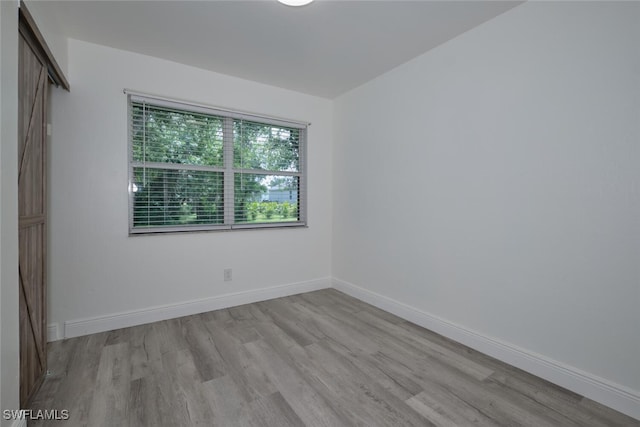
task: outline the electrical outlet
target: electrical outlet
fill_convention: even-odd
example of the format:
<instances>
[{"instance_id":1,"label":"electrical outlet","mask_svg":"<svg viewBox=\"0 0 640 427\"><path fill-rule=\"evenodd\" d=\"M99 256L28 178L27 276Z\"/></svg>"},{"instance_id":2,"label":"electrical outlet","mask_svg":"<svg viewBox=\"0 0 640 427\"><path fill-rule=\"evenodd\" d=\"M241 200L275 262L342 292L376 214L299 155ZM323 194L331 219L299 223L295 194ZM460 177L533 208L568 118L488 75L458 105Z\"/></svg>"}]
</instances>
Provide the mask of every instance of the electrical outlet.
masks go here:
<instances>
[{"instance_id":1,"label":"electrical outlet","mask_svg":"<svg viewBox=\"0 0 640 427\"><path fill-rule=\"evenodd\" d=\"M228 269L224 269L224 281L231 281L232 279L232 269L230 268L226 268Z\"/></svg>"}]
</instances>

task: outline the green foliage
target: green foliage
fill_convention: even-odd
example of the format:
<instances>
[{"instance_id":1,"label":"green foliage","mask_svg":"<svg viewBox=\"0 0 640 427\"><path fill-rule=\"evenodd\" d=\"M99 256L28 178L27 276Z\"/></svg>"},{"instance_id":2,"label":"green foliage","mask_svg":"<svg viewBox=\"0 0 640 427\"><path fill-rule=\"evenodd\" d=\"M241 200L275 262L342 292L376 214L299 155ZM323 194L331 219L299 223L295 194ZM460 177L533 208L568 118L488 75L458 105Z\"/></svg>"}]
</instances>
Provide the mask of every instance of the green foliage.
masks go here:
<instances>
[{"instance_id":1,"label":"green foliage","mask_svg":"<svg viewBox=\"0 0 640 427\"><path fill-rule=\"evenodd\" d=\"M289 205L289 210L287 216L293 220L298 220L298 208L297 203L293 203Z\"/></svg>"},{"instance_id":2,"label":"green foliage","mask_svg":"<svg viewBox=\"0 0 640 427\"><path fill-rule=\"evenodd\" d=\"M257 202L252 202L247 205L247 215L249 222L257 221L256 220L260 211L260 204Z\"/></svg>"},{"instance_id":3,"label":"green foliage","mask_svg":"<svg viewBox=\"0 0 640 427\"><path fill-rule=\"evenodd\" d=\"M159 107L152 107L134 103L132 107L133 121L132 125L133 149L133 160L142 162L175 163L189 165L223 166L223 118L182 111L176 111Z\"/></svg>"},{"instance_id":4,"label":"green foliage","mask_svg":"<svg viewBox=\"0 0 640 427\"><path fill-rule=\"evenodd\" d=\"M235 207L235 222L247 222L251 219L248 213L248 208L251 203L260 200L262 194L267 191L267 187L260 182L265 178L261 175L249 174L242 174L236 173L234 178L235 184L235 195L234 199Z\"/></svg>"},{"instance_id":5,"label":"green foliage","mask_svg":"<svg viewBox=\"0 0 640 427\"><path fill-rule=\"evenodd\" d=\"M271 202L263 202L264 206L264 215L267 220L271 219L273 216L277 211L277 203Z\"/></svg>"},{"instance_id":6,"label":"green foliage","mask_svg":"<svg viewBox=\"0 0 640 427\"><path fill-rule=\"evenodd\" d=\"M222 173L197 171L153 169L134 168L134 174L137 190L134 194L134 226L144 226L198 224L220 224L224 221L223 206L223 196L221 191L223 179Z\"/></svg>"},{"instance_id":7,"label":"green foliage","mask_svg":"<svg viewBox=\"0 0 640 427\"><path fill-rule=\"evenodd\" d=\"M274 171L299 171L299 149L300 129L286 128L234 119L234 167L244 169L258 169Z\"/></svg>"}]
</instances>

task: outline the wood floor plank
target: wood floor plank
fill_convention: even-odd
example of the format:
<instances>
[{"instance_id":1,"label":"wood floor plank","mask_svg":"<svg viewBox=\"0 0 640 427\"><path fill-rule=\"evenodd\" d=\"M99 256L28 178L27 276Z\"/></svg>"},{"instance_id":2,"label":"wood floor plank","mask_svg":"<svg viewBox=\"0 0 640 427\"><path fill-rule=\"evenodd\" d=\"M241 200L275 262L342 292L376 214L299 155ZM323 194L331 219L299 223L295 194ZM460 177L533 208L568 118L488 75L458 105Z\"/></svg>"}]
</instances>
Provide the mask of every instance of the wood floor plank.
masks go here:
<instances>
[{"instance_id":1,"label":"wood floor plank","mask_svg":"<svg viewBox=\"0 0 640 427\"><path fill-rule=\"evenodd\" d=\"M329 307L335 310L340 310L346 313L354 313L360 311L360 307L352 303L348 300L338 300L330 298L328 293L323 291L317 292L317 291L298 295L298 297L310 305L321 309Z\"/></svg>"},{"instance_id":2,"label":"wood floor plank","mask_svg":"<svg viewBox=\"0 0 640 427\"><path fill-rule=\"evenodd\" d=\"M118 427L126 424L126 415L129 403L127 397L130 390L130 373L129 346L127 342L119 343L105 346L102 352L97 372L97 378L88 417L91 420L100 420L97 425Z\"/></svg>"},{"instance_id":3,"label":"wood floor plank","mask_svg":"<svg viewBox=\"0 0 640 427\"><path fill-rule=\"evenodd\" d=\"M256 364L241 339L235 339L228 331L230 328L225 329L219 326L216 321L206 323L207 328L212 338L215 343L221 358L225 363L227 376L231 377L243 399L248 402L273 394L276 390L266 376L261 376L257 375L250 369ZM240 329L246 329L246 327L235 327L233 332L237 332ZM244 338L244 334L240 334L240 338ZM247 342L254 342L254 339Z\"/></svg>"},{"instance_id":4,"label":"wood floor plank","mask_svg":"<svg viewBox=\"0 0 640 427\"><path fill-rule=\"evenodd\" d=\"M228 308L227 310L231 319L236 323L244 321L251 321L255 319L253 314L250 309L250 305L242 305Z\"/></svg>"},{"instance_id":5,"label":"wood floor plank","mask_svg":"<svg viewBox=\"0 0 640 427\"><path fill-rule=\"evenodd\" d=\"M343 303L352 305L358 308L358 312L364 311L368 312L381 319L394 324L406 322L405 320L393 314L383 310L335 290L331 289L325 294L333 301L339 301Z\"/></svg>"},{"instance_id":6,"label":"wood floor plank","mask_svg":"<svg viewBox=\"0 0 640 427\"><path fill-rule=\"evenodd\" d=\"M341 345L330 339L324 339L323 343L337 353L348 359L353 363L368 376L370 380L377 383L401 399L405 400L423 391L422 387L410 376L388 370L380 369L372 359L370 355L359 354L349 351L346 347Z\"/></svg>"},{"instance_id":7,"label":"wood floor plank","mask_svg":"<svg viewBox=\"0 0 640 427\"><path fill-rule=\"evenodd\" d=\"M314 342L318 339L303 326L295 317L291 316L291 312L282 301L274 300L258 303L258 306L263 313L271 319L271 321L291 337L301 346L305 346Z\"/></svg>"},{"instance_id":8,"label":"wood floor plank","mask_svg":"<svg viewBox=\"0 0 640 427\"><path fill-rule=\"evenodd\" d=\"M183 408L176 404L177 401L172 384L164 377L157 375L140 378L132 381L129 392L129 410L125 413L129 427L142 426L146 427L184 425L184 415ZM87 424L79 424L89 426L100 425L98 420L92 420Z\"/></svg>"},{"instance_id":9,"label":"wood floor plank","mask_svg":"<svg viewBox=\"0 0 640 427\"><path fill-rule=\"evenodd\" d=\"M33 399L31 409L68 409L70 417L68 423L42 420L29 422L30 427L55 425L152 427L235 426L417 426L521 426L640 427L640 422L569 391L332 289L328 289L56 342L49 345L49 376Z\"/></svg>"},{"instance_id":10,"label":"wood floor plank","mask_svg":"<svg viewBox=\"0 0 640 427\"><path fill-rule=\"evenodd\" d=\"M296 427L304 425L303 422L278 391L269 395L256 400L250 403L250 411L251 415L250 424L255 427L269 427L273 426L284 427Z\"/></svg>"},{"instance_id":11,"label":"wood floor plank","mask_svg":"<svg viewBox=\"0 0 640 427\"><path fill-rule=\"evenodd\" d=\"M495 371L483 366L445 347L433 342L413 336L402 328L398 327L396 323L376 316L367 311L363 310L348 316L339 311L331 311L330 315L340 321L342 325L348 325L359 331L365 336L379 343L381 349L390 345L400 346L407 350L413 350L416 354L432 356L453 367L474 377L481 380L486 378Z\"/></svg>"},{"instance_id":12,"label":"wood floor plank","mask_svg":"<svg viewBox=\"0 0 640 427\"><path fill-rule=\"evenodd\" d=\"M502 425L498 422L492 421L489 417L463 400L459 399L455 396L446 395L440 390L435 388L430 388L429 392L422 392L407 400L408 405L435 424L442 427L446 427L470 425L481 427L493 427Z\"/></svg>"},{"instance_id":13,"label":"wood floor plank","mask_svg":"<svg viewBox=\"0 0 640 427\"><path fill-rule=\"evenodd\" d=\"M407 330L418 339L422 339L453 351L466 358L476 362L485 367L494 371L508 366L501 362L491 357L450 339L430 330L426 329L408 321L404 321L396 324L397 327Z\"/></svg>"},{"instance_id":14,"label":"wood floor plank","mask_svg":"<svg viewBox=\"0 0 640 427\"><path fill-rule=\"evenodd\" d=\"M245 344L258 363L267 374L272 382L298 416L306 425L326 427L347 425L331 405L302 377L297 369L284 361L275 351L262 340Z\"/></svg>"},{"instance_id":15,"label":"wood floor plank","mask_svg":"<svg viewBox=\"0 0 640 427\"><path fill-rule=\"evenodd\" d=\"M529 374L522 372L499 370L490 376L486 382L497 382L497 386L514 395L518 395L525 396L543 406L548 411L554 411L560 414L564 414L580 425L588 425L604 427L610 425L611 417L601 420L596 416L592 416L586 408L582 408L580 404L583 399L581 396Z\"/></svg>"},{"instance_id":16,"label":"wood floor plank","mask_svg":"<svg viewBox=\"0 0 640 427\"><path fill-rule=\"evenodd\" d=\"M203 382L224 376L226 374L224 362L218 351L216 344L213 340L201 318L197 316L189 316L181 322L183 336L188 344L188 350L191 352L194 362Z\"/></svg>"},{"instance_id":17,"label":"wood floor plank","mask_svg":"<svg viewBox=\"0 0 640 427\"><path fill-rule=\"evenodd\" d=\"M42 409L50 408L55 409L68 409L70 418L68 422L86 426L90 423L89 414L93 397L95 390L94 386L96 381L98 368L107 337L106 332L92 335L69 339L62 342L62 351L68 356L63 359L52 360L53 364L49 366L52 374L45 382L57 377L61 378L60 384L53 396L51 406L37 408ZM40 395L41 391L36 394Z\"/></svg>"},{"instance_id":18,"label":"wood floor plank","mask_svg":"<svg viewBox=\"0 0 640 427\"><path fill-rule=\"evenodd\" d=\"M394 366L399 370L411 369L418 381L422 385L424 390L432 394L437 390L446 391L446 399L454 402L461 401L466 405L476 409L488 418L498 424L514 426L530 426L534 427L559 425L553 422L553 417L540 406L541 411L535 411L528 405L517 404L523 402L514 402L510 394L505 391L489 387L474 378L452 369L438 360L431 358L416 358L411 352L404 352L394 351L393 356L381 352L376 357L383 366ZM456 411L461 405L455 405L450 411Z\"/></svg>"},{"instance_id":19,"label":"wood floor plank","mask_svg":"<svg viewBox=\"0 0 640 427\"><path fill-rule=\"evenodd\" d=\"M160 341L157 335L157 328L142 326L129 328L128 342L129 346L129 356L131 368L131 381L152 374L160 369L162 364L162 353L160 349Z\"/></svg>"},{"instance_id":20,"label":"wood floor plank","mask_svg":"<svg viewBox=\"0 0 640 427\"><path fill-rule=\"evenodd\" d=\"M227 375L208 381L203 384L203 388L206 398L210 405L212 415L209 421L209 425L223 426L232 424L241 427L250 426L251 422L248 403L243 397L236 384L230 376Z\"/></svg>"},{"instance_id":21,"label":"wood floor plank","mask_svg":"<svg viewBox=\"0 0 640 427\"><path fill-rule=\"evenodd\" d=\"M325 338L329 338L340 344L345 346L350 351L365 354L373 354L381 349L380 345L361 333L357 328L353 328L350 324L345 324L339 319L333 316L334 310L320 309L311 309L307 306L306 316L312 317L318 330L324 334ZM301 305L298 309L302 309Z\"/></svg>"},{"instance_id":22,"label":"wood floor plank","mask_svg":"<svg viewBox=\"0 0 640 427\"><path fill-rule=\"evenodd\" d=\"M367 311L362 311L355 314L354 316L370 326L378 329L397 340L401 341L403 345L410 346L418 351L428 353L445 361L460 370L470 375L479 380L483 380L493 374L494 370L481 365L459 353L431 341L419 338L402 328L398 327L396 323L391 323L374 315Z\"/></svg>"},{"instance_id":23,"label":"wood floor plank","mask_svg":"<svg viewBox=\"0 0 640 427\"><path fill-rule=\"evenodd\" d=\"M582 398L579 407L582 412L584 417L581 425L601 425L625 427L640 427L640 420L634 420L629 417L590 399L586 398Z\"/></svg>"},{"instance_id":24,"label":"wood floor plank","mask_svg":"<svg viewBox=\"0 0 640 427\"><path fill-rule=\"evenodd\" d=\"M213 415L210 404L203 391L203 384L200 379L200 375L196 367L192 357L192 353L186 349L173 352L168 352L163 355L162 362L167 382L173 385L174 405L180 409L173 414L179 414L184 423L193 426L205 426L209 425Z\"/></svg>"},{"instance_id":25,"label":"wood floor plank","mask_svg":"<svg viewBox=\"0 0 640 427\"><path fill-rule=\"evenodd\" d=\"M158 337L159 347L160 353L163 354L172 351L176 351L189 348L190 346L183 331L183 323L189 318L177 318L153 323L154 324L148 325L155 330Z\"/></svg>"},{"instance_id":26,"label":"wood floor plank","mask_svg":"<svg viewBox=\"0 0 640 427\"><path fill-rule=\"evenodd\" d=\"M316 375L324 384L329 386L333 394L340 394L344 397L341 403L349 413L357 416L367 426L429 426L433 424L416 412L409 409L405 402L371 379L355 364L345 357L335 352L324 342L319 342L306 347L309 362L313 363Z\"/></svg>"},{"instance_id":27,"label":"wood floor plank","mask_svg":"<svg viewBox=\"0 0 640 427\"><path fill-rule=\"evenodd\" d=\"M302 330L310 342L315 342L326 337L315 321L315 317L305 315L307 314L303 307L298 304L296 299L291 297L281 300L271 300L269 307L281 317L289 319L295 319L295 325ZM303 346L308 344L300 343Z\"/></svg>"}]
</instances>

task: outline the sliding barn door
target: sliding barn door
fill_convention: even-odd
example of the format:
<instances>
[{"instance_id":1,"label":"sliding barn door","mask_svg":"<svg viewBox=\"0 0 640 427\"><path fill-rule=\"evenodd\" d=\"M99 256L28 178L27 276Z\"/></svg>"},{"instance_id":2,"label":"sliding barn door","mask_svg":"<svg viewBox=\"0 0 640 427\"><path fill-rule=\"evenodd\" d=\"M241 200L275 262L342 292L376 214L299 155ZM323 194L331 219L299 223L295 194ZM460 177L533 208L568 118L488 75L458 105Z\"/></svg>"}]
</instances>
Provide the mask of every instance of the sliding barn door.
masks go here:
<instances>
[{"instance_id":1,"label":"sliding barn door","mask_svg":"<svg viewBox=\"0 0 640 427\"><path fill-rule=\"evenodd\" d=\"M19 264L20 366L20 400L23 408L43 381L47 369L46 302L46 148L46 116L47 94L49 88L47 67L44 60L37 54L32 41L21 32L19 46L19 150L18 154L19 174L18 180L19 240Z\"/></svg>"}]
</instances>

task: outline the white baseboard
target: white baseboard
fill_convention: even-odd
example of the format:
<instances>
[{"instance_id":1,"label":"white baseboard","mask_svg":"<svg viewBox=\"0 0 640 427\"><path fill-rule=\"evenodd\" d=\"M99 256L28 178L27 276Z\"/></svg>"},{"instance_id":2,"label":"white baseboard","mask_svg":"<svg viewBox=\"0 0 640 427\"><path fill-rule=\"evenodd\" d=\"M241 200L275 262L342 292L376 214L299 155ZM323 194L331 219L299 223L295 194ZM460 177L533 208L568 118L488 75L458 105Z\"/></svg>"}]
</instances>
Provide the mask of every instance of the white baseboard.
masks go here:
<instances>
[{"instance_id":1,"label":"white baseboard","mask_svg":"<svg viewBox=\"0 0 640 427\"><path fill-rule=\"evenodd\" d=\"M52 323L54 324L49 324L47 327L47 338L48 342L56 341L60 339L58 331L58 323Z\"/></svg>"},{"instance_id":2,"label":"white baseboard","mask_svg":"<svg viewBox=\"0 0 640 427\"><path fill-rule=\"evenodd\" d=\"M95 317L64 322L64 337L69 338L133 326L221 309L261 301L332 287L331 279L327 277L314 280L253 290L200 299L174 304L159 306Z\"/></svg>"},{"instance_id":3,"label":"white baseboard","mask_svg":"<svg viewBox=\"0 0 640 427\"><path fill-rule=\"evenodd\" d=\"M532 374L640 420L640 392L612 382L589 373L503 341L484 335L408 305L342 280L333 278L333 288L437 333Z\"/></svg>"}]
</instances>

